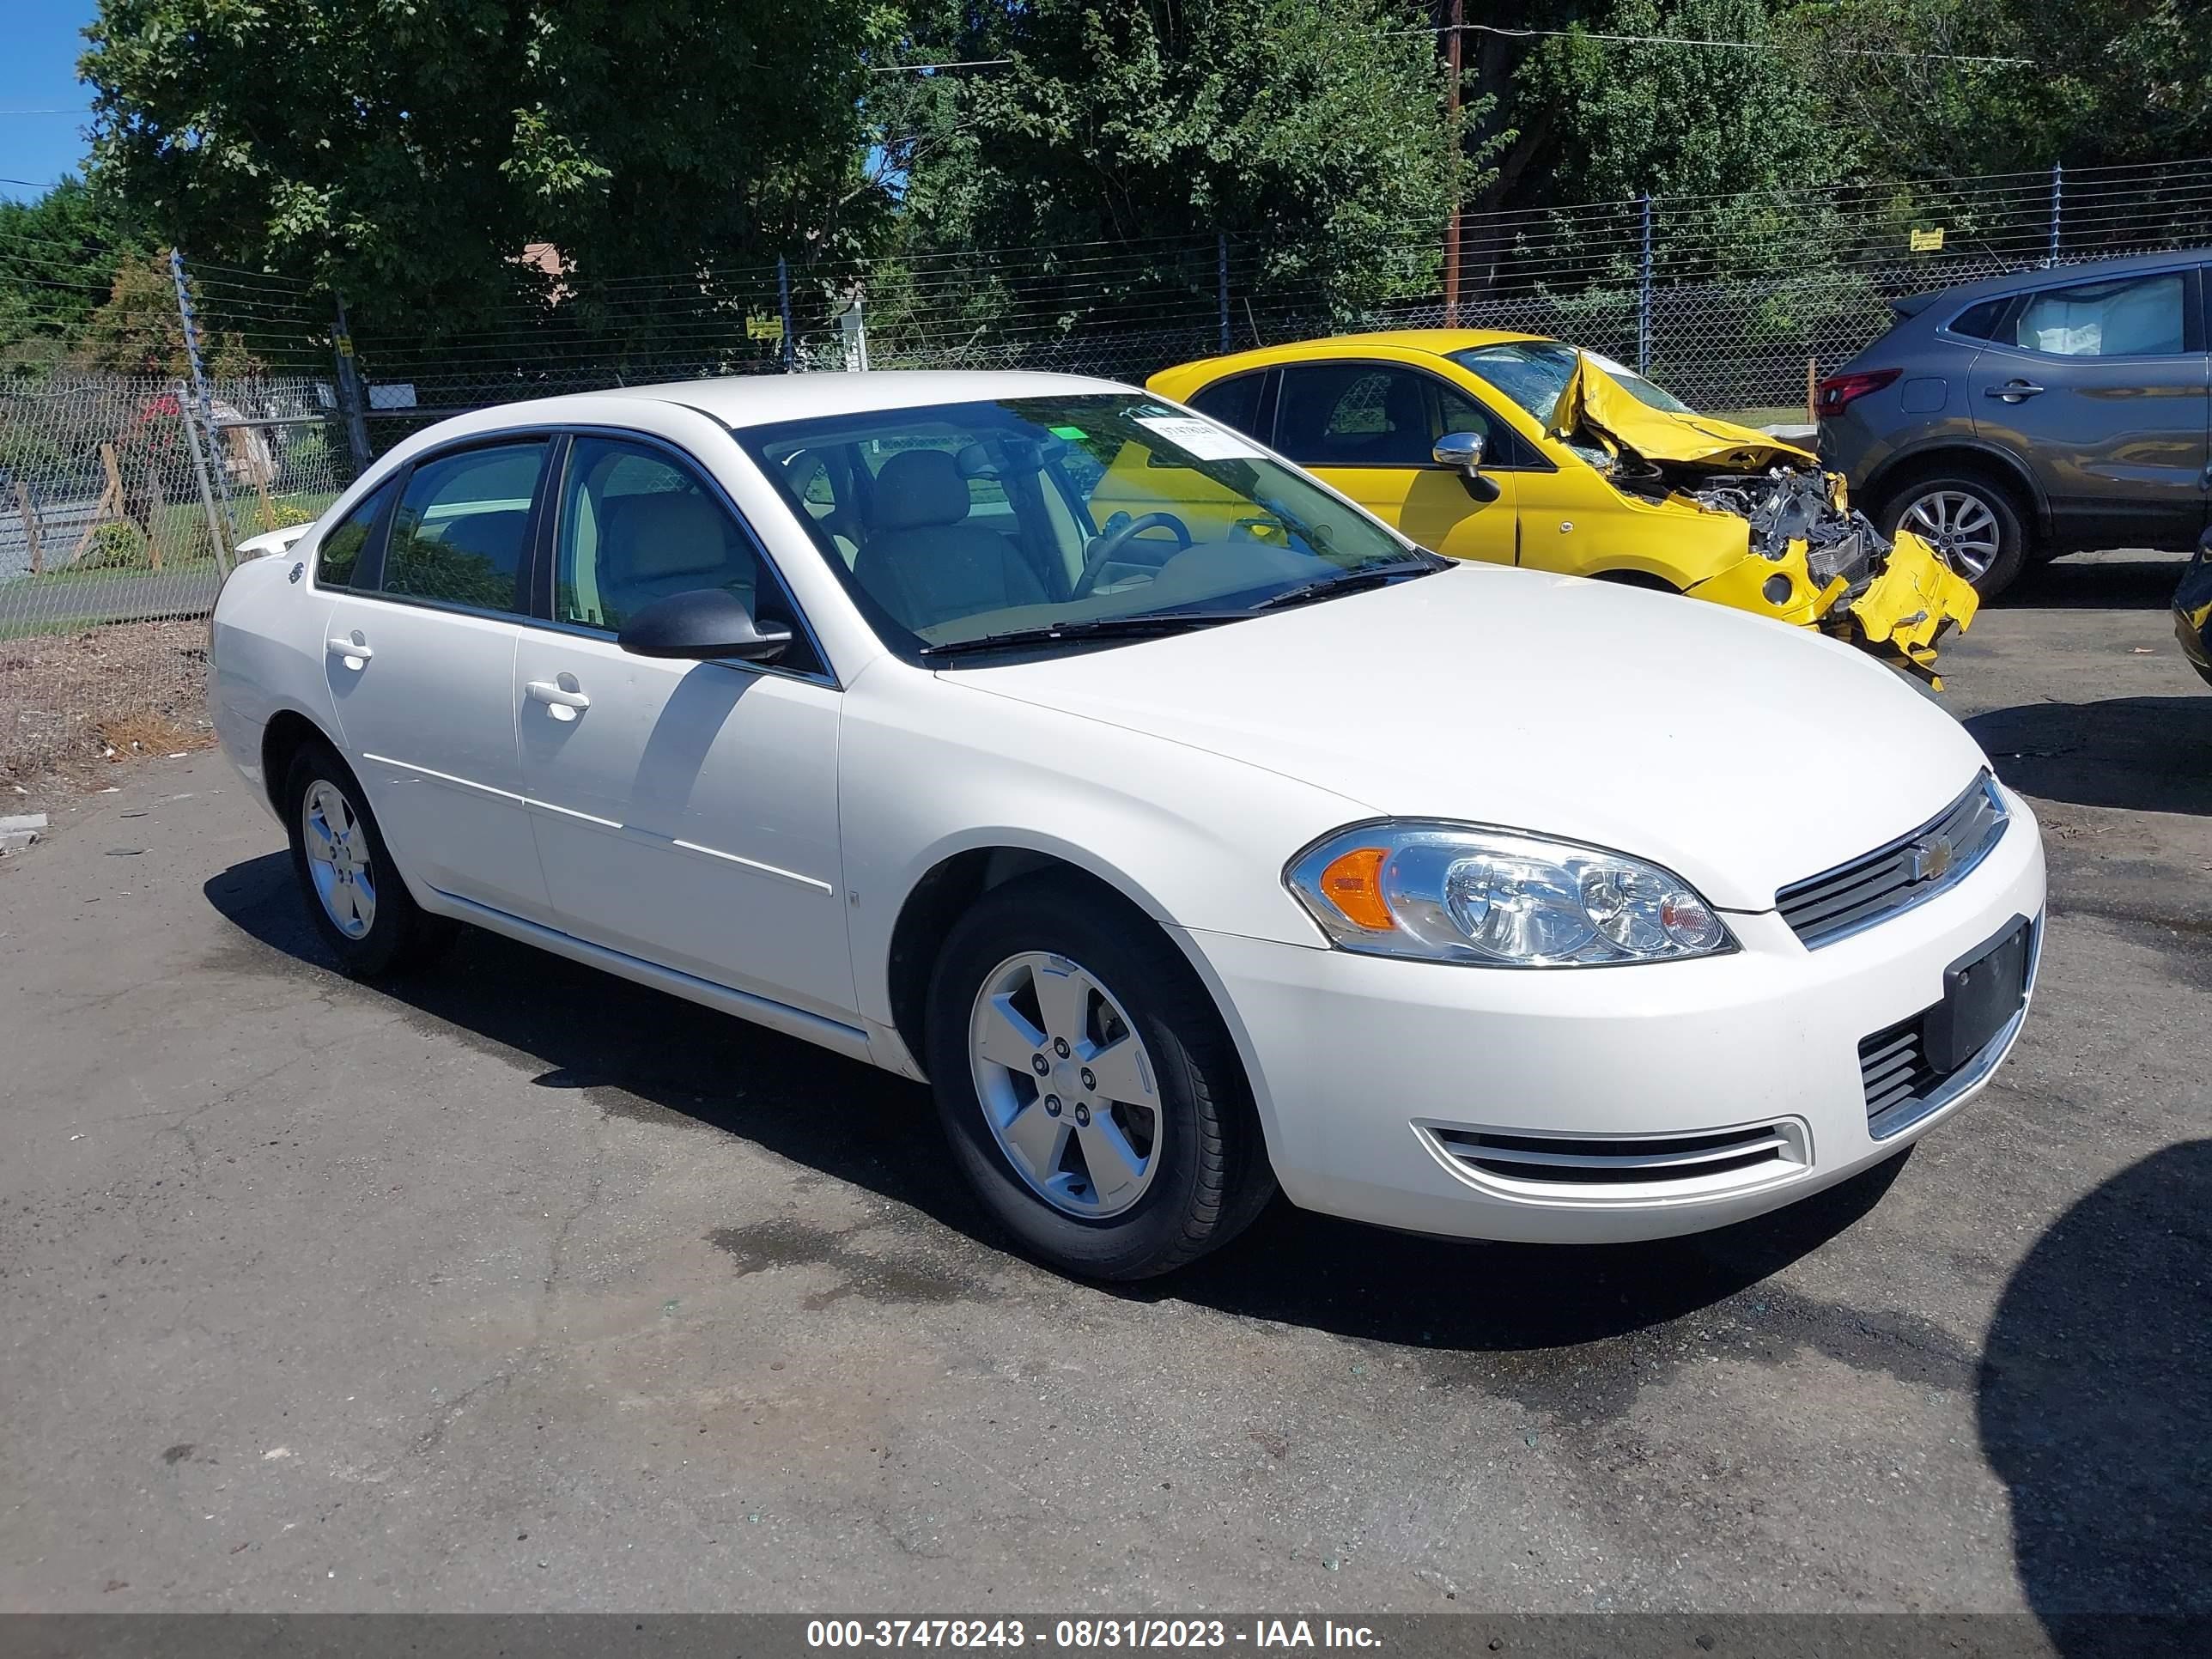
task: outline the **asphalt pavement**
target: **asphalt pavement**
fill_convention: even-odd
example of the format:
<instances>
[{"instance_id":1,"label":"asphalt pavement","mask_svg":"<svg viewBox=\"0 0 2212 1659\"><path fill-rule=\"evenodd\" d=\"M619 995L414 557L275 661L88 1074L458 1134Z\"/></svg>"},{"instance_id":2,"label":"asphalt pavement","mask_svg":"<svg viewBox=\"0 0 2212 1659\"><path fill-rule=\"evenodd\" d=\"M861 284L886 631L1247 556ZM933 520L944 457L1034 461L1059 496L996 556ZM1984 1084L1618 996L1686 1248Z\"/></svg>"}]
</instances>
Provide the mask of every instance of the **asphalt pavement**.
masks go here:
<instances>
[{"instance_id":1,"label":"asphalt pavement","mask_svg":"<svg viewBox=\"0 0 2212 1659\"><path fill-rule=\"evenodd\" d=\"M0 863L0 1609L1001 1610L1682 1610L2212 1611L2212 1106L2203 1047L2212 966L2212 701L2171 640L2172 562L2114 555L2043 572L1948 650L1947 696L2042 815L2054 886L2039 1003L2013 1060L1987 1093L1899 1165L1767 1221L1666 1246L1552 1250L1425 1241L1279 1210L1231 1250L1170 1281L1117 1291L1066 1282L1001 1251L950 1176L924 1091L787 1040L479 934L429 975L385 989L337 977L307 927L273 823L217 756L118 768L116 793L48 801L49 839Z\"/></svg>"}]
</instances>

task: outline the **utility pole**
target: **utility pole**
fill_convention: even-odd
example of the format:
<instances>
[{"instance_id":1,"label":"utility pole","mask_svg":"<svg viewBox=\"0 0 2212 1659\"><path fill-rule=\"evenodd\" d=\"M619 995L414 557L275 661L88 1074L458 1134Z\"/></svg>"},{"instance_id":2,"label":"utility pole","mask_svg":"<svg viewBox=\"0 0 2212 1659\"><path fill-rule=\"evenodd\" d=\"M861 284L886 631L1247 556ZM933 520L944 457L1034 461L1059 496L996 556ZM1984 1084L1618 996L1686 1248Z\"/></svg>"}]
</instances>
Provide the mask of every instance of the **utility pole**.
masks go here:
<instances>
[{"instance_id":1,"label":"utility pole","mask_svg":"<svg viewBox=\"0 0 2212 1659\"><path fill-rule=\"evenodd\" d=\"M1460 125L1464 0L1449 0L1445 46L1447 70L1447 128L1452 149L1449 174L1449 213L1443 244L1444 325L1449 328L1458 326L1462 272L1462 235L1460 188L1461 141Z\"/></svg>"},{"instance_id":2,"label":"utility pole","mask_svg":"<svg viewBox=\"0 0 2212 1659\"><path fill-rule=\"evenodd\" d=\"M333 344L339 404L349 454L356 475L367 467L372 458L364 412L364 403L356 352L342 294L333 293L335 324Z\"/></svg>"}]
</instances>

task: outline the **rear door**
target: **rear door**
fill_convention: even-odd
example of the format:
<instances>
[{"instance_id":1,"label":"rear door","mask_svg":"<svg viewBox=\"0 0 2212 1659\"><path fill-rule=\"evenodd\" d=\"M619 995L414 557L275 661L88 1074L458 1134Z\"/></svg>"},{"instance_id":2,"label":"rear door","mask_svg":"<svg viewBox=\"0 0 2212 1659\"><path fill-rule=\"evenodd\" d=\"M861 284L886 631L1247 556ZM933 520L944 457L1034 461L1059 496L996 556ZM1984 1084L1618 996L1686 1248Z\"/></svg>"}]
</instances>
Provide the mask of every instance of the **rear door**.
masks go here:
<instances>
[{"instance_id":1,"label":"rear door","mask_svg":"<svg viewBox=\"0 0 2212 1659\"><path fill-rule=\"evenodd\" d=\"M413 880L509 914L544 921L548 900L524 806L511 691L520 618L530 609L531 543L548 439L535 434L485 439L418 459L398 483L398 498L335 597L324 641L325 668L343 743L397 861Z\"/></svg>"},{"instance_id":2,"label":"rear door","mask_svg":"<svg viewBox=\"0 0 2212 1659\"><path fill-rule=\"evenodd\" d=\"M1497 500L1484 502L1470 495L1461 473L1432 460L1434 441L1448 432L1480 432L1491 455L1502 458L1513 435L1462 391L1426 371L1402 364L1349 359L1291 365L1279 369L1273 447L1424 546L1451 556L1511 564L1516 556L1516 479L1510 470L1491 475L1500 488Z\"/></svg>"},{"instance_id":3,"label":"rear door","mask_svg":"<svg viewBox=\"0 0 2212 1659\"><path fill-rule=\"evenodd\" d=\"M2021 296L1968 373L1969 401L1978 435L2014 451L2036 471L2062 543L2188 544L2205 524L2208 445L2212 445L2212 392L2197 270L2172 270L2056 283Z\"/></svg>"}]
</instances>

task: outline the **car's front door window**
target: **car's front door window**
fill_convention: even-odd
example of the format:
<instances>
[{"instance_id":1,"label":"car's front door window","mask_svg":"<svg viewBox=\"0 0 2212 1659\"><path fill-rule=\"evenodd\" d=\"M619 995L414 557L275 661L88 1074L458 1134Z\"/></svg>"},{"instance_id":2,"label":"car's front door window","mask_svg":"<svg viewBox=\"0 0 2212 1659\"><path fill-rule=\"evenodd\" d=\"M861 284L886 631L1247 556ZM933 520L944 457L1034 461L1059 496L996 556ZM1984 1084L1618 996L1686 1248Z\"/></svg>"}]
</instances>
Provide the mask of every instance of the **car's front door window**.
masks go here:
<instances>
[{"instance_id":1,"label":"car's front door window","mask_svg":"<svg viewBox=\"0 0 2212 1659\"><path fill-rule=\"evenodd\" d=\"M426 600L476 610L520 615L527 611L527 541L532 503L547 447L544 439L467 449L416 465L396 511L386 551L381 590L388 595Z\"/></svg>"},{"instance_id":2,"label":"car's front door window","mask_svg":"<svg viewBox=\"0 0 2212 1659\"><path fill-rule=\"evenodd\" d=\"M1499 440L1495 421L1471 398L1417 369L1386 364L1348 362L1297 365L1283 369L1279 399L1278 445L1289 459L1308 466L1416 468L1431 465L1434 441L1447 432L1478 432L1494 450Z\"/></svg>"},{"instance_id":3,"label":"car's front door window","mask_svg":"<svg viewBox=\"0 0 2212 1659\"><path fill-rule=\"evenodd\" d=\"M555 617L561 622L616 632L652 603L683 592L718 588L740 598L757 621L781 623L794 633L779 665L799 672L820 672L790 597L750 537L690 466L657 447L615 439L579 437L573 442L562 484L555 560Z\"/></svg>"}]
</instances>

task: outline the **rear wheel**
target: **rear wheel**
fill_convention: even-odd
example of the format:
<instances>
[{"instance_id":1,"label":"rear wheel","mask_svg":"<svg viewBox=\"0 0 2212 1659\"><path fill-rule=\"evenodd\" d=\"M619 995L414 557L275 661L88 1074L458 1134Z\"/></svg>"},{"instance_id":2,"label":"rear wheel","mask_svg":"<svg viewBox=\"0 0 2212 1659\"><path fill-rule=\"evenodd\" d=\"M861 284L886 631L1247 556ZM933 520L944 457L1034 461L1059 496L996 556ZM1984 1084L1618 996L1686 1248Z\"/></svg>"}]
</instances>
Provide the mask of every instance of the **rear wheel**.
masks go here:
<instances>
[{"instance_id":1,"label":"rear wheel","mask_svg":"<svg viewBox=\"0 0 2212 1659\"><path fill-rule=\"evenodd\" d=\"M280 799L289 834L293 865L317 930L348 976L371 977L427 958L449 942L455 927L450 921L425 913L415 903L402 881L356 780L337 754L319 741L303 744L290 761Z\"/></svg>"},{"instance_id":2,"label":"rear wheel","mask_svg":"<svg viewBox=\"0 0 2212 1659\"><path fill-rule=\"evenodd\" d=\"M1147 919L1073 879L1043 874L992 889L951 931L932 981L926 1048L939 1111L955 1161L991 1216L1027 1250L1063 1271L1101 1279L1133 1279L1171 1271L1226 1242L1258 1214L1274 1189L1240 1063L1209 999L1183 957Z\"/></svg>"},{"instance_id":3,"label":"rear wheel","mask_svg":"<svg viewBox=\"0 0 2212 1659\"><path fill-rule=\"evenodd\" d=\"M2015 580L2027 557L2027 537L2021 513L2011 493L1985 478L1964 472L1927 476L1907 485L1891 498L1878 522L1885 534L1893 538L1902 528L1926 541L1953 572L1969 580L1984 599L1995 597Z\"/></svg>"}]
</instances>

